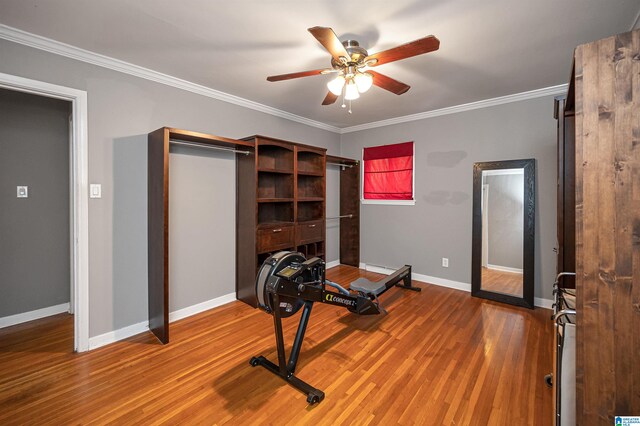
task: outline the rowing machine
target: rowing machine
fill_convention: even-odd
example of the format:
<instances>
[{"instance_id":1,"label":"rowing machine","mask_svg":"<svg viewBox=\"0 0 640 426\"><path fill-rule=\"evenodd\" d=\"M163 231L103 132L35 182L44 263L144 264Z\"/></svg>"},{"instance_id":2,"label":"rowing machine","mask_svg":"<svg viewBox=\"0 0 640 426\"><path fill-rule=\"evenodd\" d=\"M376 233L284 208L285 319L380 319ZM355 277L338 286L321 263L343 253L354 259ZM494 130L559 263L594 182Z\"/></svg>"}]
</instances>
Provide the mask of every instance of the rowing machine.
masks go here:
<instances>
[{"instance_id":1,"label":"rowing machine","mask_svg":"<svg viewBox=\"0 0 640 426\"><path fill-rule=\"evenodd\" d=\"M301 253L283 251L270 256L260 268L256 281L256 293L259 308L273 316L278 356L278 366L263 356L252 357L250 361L251 366L260 365L285 380L290 384L307 395L307 402L311 404L318 403L324 399L324 392L295 377L295 370L314 301L342 307L358 315L375 315L384 310L380 305L378 297L394 286L415 291L422 289L411 285L411 266L406 265L380 281L374 282L361 278L352 283L348 291L339 285L325 280L325 263L317 257L307 260ZM282 327L282 318L290 317L296 313L303 308L299 324L288 361L286 357ZM338 291L326 290L327 285Z\"/></svg>"}]
</instances>

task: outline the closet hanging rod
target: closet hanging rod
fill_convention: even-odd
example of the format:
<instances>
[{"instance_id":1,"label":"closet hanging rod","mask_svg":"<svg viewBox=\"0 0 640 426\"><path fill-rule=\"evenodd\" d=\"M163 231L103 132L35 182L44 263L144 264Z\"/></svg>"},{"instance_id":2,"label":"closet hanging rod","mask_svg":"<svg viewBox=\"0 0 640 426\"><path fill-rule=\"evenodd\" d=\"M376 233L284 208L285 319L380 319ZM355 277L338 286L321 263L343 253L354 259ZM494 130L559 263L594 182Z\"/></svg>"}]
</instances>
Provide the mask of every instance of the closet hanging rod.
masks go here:
<instances>
[{"instance_id":1,"label":"closet hanging rod","mask_svg":"<svg viewBox=\"0 0 640 426\"><path fill-rule=\"evenodd\" d=\"M170 139L170 143L174 144L181 145L211 149L236 153L240 153L248 156L251 152L249 151L239 150L212 145L204 144L201 143L184 141L180 140Z\"/></svg>"},{"instance_id":2,"label":"closet hanging rod","mask_svg":"<svg viewBox=\"0 0 640 426\"><path fill-rule=\"evenodd\" d=\"M326 164L332 165L336 165L338 166L351 168L355 165L351 164L345 164L334 162L326 162Z\"/></svg>"},{"instance_id":3,"label":"closet hanging rod","mask_svg":"<svg viewBox=\"0 0 640 426\"><path fill-rule=\"evenodd\" d=\"M328 217L325 219L329 220L332 219L349 218L353 218L353 214L347 214L349 215L344 215L333 217Z\"/></svg>"}]
</instances>

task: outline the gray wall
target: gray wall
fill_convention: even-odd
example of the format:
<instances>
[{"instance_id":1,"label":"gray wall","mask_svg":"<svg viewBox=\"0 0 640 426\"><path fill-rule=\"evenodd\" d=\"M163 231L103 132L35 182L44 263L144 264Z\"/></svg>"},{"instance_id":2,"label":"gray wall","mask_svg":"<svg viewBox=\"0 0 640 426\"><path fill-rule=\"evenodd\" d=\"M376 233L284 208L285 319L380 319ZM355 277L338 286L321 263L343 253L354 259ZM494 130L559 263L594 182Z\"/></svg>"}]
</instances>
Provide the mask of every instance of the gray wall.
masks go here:
<instances>
[{"instance_id":1,"label":"gray wall","mask_svg":"<svg viewBox=\"0 0 640 426\"><path fill-rule=\"evenodd\" d=\"M171 148L169 171L170 178L169 229L169 239L171 243L169 253L170 311L185 308L235 291L235 209L236 195L234 185L228 185L235 175L235 154L205 149L175 146Z\"/></svg>"},{"instance_id":2,"label":"gray wall","mask_svg":"<svg viewBox=\"0 0 640 426\"><path fill-rule=\"evenodd\" d=\"M344 134L341 143L343 156L361 158L362 147L415 140L416 170L416 206L363 205L361 212L361 262L393 267L411 263L416 273L467 283L471 281L472 179L473 162L499 160L533 158L537 159L536 182L535 296L550 299L555 272L556 210L555 206L556 188L555 154L556 126L553 116L553 96L492 107ZM441 266L441 257L449 257L449 269Z\"/></svg>"},{"instance_id":3,"label":"gray wall","mask_svg":"<svg viewBox=\"0 0 640 426\"><path fill-rule=\"evenodd\" d=\"M89 167L89 182L103 184L103 198L90 200L89 221L90 335L94 336L143 321L147 318L146 163L146 133L164 126L168 126L210 133L232 138L243 137L257 133L328 148L330 154L339 155L340 135L117 72L34 49L0 39L0 72L88 91ZM228 265L226 261L212 257L210 267L225 275ZM217 177L216 182L235 192L234 177ZM233 221L221 218L221 222L213 224L214 229L234 228ZM329 200L335 199L330 196L338 188L328 187ZM179 172L191 166L181 163ZM184 163L195 159L194 155L184 159ZM170 251L175 252L176 248L171 240Z\"/></svg>"},{"instance_id":4,"label":"gray wall","mask_svg":"<svg viewBox=\"0 0 640 426\"><path fill-rule=\"evenodd\" d=\"M488 264L498 266L519 269L523 269L523 245L524 193L524 174L498 175L485 177L485 183L489 186L488 197Z\"/></svg>"},{"instance_id":5,"label":"gray wall","mask_svg":"<svg viewBox=\"0 0 640 426\"><path fill-rule=\"evenodd\" d=\"M0 318L70 302L70 295L69 127L70 102L0 89ZM28 186L28 198L16 198L17 185Z\"/></svg>"}]
</instances>

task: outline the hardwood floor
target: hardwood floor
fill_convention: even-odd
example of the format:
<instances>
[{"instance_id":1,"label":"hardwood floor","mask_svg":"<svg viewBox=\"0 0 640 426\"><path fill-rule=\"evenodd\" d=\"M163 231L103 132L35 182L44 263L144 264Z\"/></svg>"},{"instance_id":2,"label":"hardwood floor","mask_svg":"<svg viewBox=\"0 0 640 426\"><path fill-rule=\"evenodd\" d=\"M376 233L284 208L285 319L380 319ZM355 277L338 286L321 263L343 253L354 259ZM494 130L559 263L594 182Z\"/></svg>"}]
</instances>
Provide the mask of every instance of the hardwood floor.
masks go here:
<instances>
[{"instance_id":1,"label":"hardwood floor","mask_svg":"<svg viewBox=\"0 0 640 426\"><path fill-rule=\"evenodd\" d=\"M381 298L389 314L371 317L357 316L332 306L315 304L298 366L297 376L327 393L324 402L309 408L303 395L260 367L252 368L248 362L252 355L263 355L276 361L272 317L238 301L171 324L172 342L162 347L149 332L84 354L71 353L71 316L64 315L0 330L0 425L37 424L347 424L546 425L552 422L552 392L544 384L543 376L551 371L552 327L549 310L516 308L472 297L465 292L420 283L422 293L392 289ZM342 265L328 271L328 278L345 285L362 275L376 280L382 276ZM285 320L285 336L291 344L299 316Z\"/></svg>"},{"instance_id":2,"label":"hardwood floor","mask_svg":"<svg viewBox=\"0 0 640 426\"><path fill-rule=\"evenodd\" d=\"M518 297L522 297L523 291L523 274L519 273L508 272L482 267L481 279L482 281L482 289L487 291L498 292L511 295Z\"/></svg>"}]
</instances>

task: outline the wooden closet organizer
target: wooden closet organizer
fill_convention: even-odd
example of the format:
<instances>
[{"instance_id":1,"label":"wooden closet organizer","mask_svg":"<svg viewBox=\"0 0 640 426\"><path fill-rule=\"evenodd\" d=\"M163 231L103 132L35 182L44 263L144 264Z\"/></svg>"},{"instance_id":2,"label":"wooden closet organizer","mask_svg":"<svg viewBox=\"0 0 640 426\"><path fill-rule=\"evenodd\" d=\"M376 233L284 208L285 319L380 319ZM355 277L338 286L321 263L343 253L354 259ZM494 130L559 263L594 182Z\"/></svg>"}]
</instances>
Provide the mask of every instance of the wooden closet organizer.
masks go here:
<instances>
[{"instance_id":1,"label":"wooden closet organizer","mask_svg":"<svg viewBox=\"0 0 640 426\"><path fill-rule=\"evenodd\" d=\"M340 264L359 267L360 241L360 220L359 216L360 208L360 165L357 160L336 156L327 155L326 160L327 164L340 167L340 212L339 216L340 224Z\"/></svg>"},{"instance_id":2,"label":"wooden closet organizer","mask_svg":"<svg viewBox=\"0 0 640 426\"><path fill-rule=\"evenodd\" d=\"M169 221L168 217L169 195L169 144L173 141L204 147L217 147L241 151L236 154L236 297L255 307L255 285L257 269L270 254L282 250L296 250L308 256L317 256L325 259L326 164L327 158L346 166L341 174L341 213L352 217L340 219L341 263L358 266L359 258L359 168L350 166L357 165L357 161L338 157L326 157L326 149L262 136L254 136L238 140L172 128L164 127L148 134L148 292L149 328L163 344L169 342L169 276L168 249Z\"/></svg>"}]
</instances>

